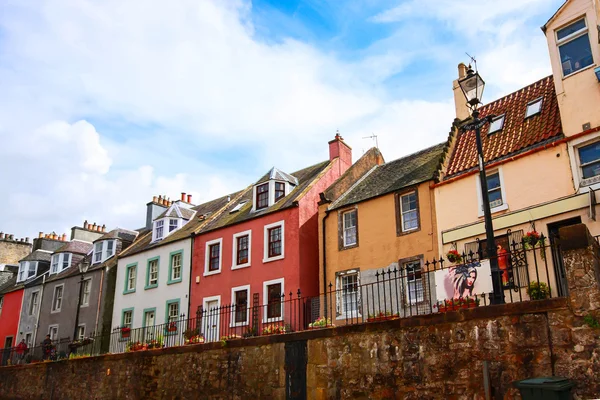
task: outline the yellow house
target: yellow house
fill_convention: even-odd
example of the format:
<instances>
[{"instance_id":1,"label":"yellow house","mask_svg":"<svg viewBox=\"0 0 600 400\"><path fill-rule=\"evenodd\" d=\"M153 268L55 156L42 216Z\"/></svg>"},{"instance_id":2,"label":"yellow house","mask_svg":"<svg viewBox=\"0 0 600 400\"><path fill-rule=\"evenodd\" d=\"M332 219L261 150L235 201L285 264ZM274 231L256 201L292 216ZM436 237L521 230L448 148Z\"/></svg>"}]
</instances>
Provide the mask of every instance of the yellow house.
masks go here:
<instances>
[{"instance_id":1,"label":"yellow house","mask_svg":"<svg viewBox=\"0 0 600 400\"><path fill-rule=\"evenodd\" d=\"M348 172L352 179L343 176L322 194L319 208L320 228L320 276L321 292L335 293L329 297L329 315L338 320L368 318L368 314L386 313L394 315L411 312L432 312L429 300L429 283L423 273L425 261L433 259L438 253L438 246L435 208L432 187L445 145L440 144L421 151L387 163L380 156L371 168L359 167L361 159ZM393 285L377 285L384 279L396 278ZM360 169L361 173L352 172L353 168ZM381 276L382 270L387 275Z\"/></svg>"},{"instance_id":2,"label":"yellow house","mask_svg":"<svg viewBox=\"0 0 600 400\"><path fill-rule=\"evenodd\" d=\"M542 29L547 37L553 74L480 108L480 117L497 116L481 132L488 184L488 190L496 242L505 250L510 250L511 244L521 245L521 239L530 231L535 231L548 237L547 245L558 244L558 229L563 226L584 222L593 234L600 234L600 227L596 221L596 189L600 187L600 71L600 49L598 34L600 3L596 0L567 0ZM469 119L469 113L459 86L455 80L454 93L457 116L448 141L448 153L442 164L439 182L434 185L441 254L445 254L452 249L467 253L485 249L485 234L474 132L460 129ZM504 291L507 299L517 296L522 297L534 272L540 280L550 284L553 296L565 294L562 260L558 246L539 253L511 272L510 290ZM465 75L465 65L459 66L459 79Z\"/></svg>"}]
</instances>

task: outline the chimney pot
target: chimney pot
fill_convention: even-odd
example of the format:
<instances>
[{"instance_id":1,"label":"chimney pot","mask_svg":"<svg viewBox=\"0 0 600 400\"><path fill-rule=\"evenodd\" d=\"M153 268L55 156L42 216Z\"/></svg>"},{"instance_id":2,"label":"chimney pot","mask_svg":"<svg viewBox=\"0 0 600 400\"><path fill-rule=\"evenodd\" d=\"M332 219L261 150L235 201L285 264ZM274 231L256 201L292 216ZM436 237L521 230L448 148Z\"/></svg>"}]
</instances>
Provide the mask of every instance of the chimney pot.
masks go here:
<instances>
[{"instance_id":1,"label":"chimney pot","mask_svg":"<svg viewBox=\"0 0 600 400\"><path fill-rule=\"evenodd\" d=\"M467 76L467 66L463 63L462 62L458 64L458 78L461 79Z\"/></svg>"},{"instance_id":2,"label":"chimney pot","mask_svg":"<svg viewBox=\"0 0 600 400\"><path fill-rule=\"evenodd\" d=\"M96 223L94 222L91 227L91 230L94 231L96 230Z\"/></svg>"},{"instance_id":3,"label":"chimney pot","mask_svg":"<svg viewBox=\"0 0 600 400\"><path fill-rule=\"evenodd\" d=\"M157 203L157 196L153 196L152 201L152 203Z\"/></svg>"},{"instance_id":4,"label":"chimney pot","mask_svg":"<svg viewBox=\"0 0 600 400\"><path fill-rule=\"evenodd\" d=\"M101 228L101 231L104 232L105 232L106 227L104 223Z\"/></svg>"},{"instance_id":5,"label":"chimney pot","mask_svg":"<svg viewBox=\"0 0 600 400\"><path fill-rule=\"evenodd\" d=\"M0 239L4 239L4 233L2 232L0 232Z\"/></svg>"},{"instance_id":6,"label":"chimney pot","mask_svg":"<svg viewBox=\"0 0 600 400\"><path fill-rule=\"evenodd\" d=\"M25 242L29 243L29 237L26 237L25 240Z\"/></svg>"},{"instance_id":7,"label":"chimney pot","mask_svg":"<svg viewBox=\"0 0 600 400\"><path fill-rule=\"evenodd\" d=\"M39 232L39 234L38 238L43 238L44 235L43 232Z\"/></svg>"},{"instance_id":8,"label":"chimney pot","mask_svg":"<svg viewBox=\"0 0 600 400\"><path fill-rule=\"evenodd\" d=\"M87 230L88 228L88 224L87 220L85 220L83 225L83 229Z\"/></svg>"},{"instance_id":9,"label":"chimney pot","mask_svg":"<svg viewBox=\"0 0 600 400\"><path fill-rule=\"evenodd\" d=\"M191 205L192 201L192 196L191 194L187 194L187 203L190 203Z\"/></svg>"},{"instance_id":10,"label":"chimney pot","mask_svg":"<svg viewBox=\"0 0 600 400\"><path fill-rule=\"evenodd\" d=\"M64 232L62 236L62 241L66 241L66 235Z\"/></svg>"},{"instance_id":11,"label":"chimney pot","mask_svg":"<svg viewBox=\"0 0 600 400\"><path fill-rule=\"evenodd\" d=\"M181 192L181 201L185 202L186 198L186 194L185 192Z\"/></svg>"}]
</instances>

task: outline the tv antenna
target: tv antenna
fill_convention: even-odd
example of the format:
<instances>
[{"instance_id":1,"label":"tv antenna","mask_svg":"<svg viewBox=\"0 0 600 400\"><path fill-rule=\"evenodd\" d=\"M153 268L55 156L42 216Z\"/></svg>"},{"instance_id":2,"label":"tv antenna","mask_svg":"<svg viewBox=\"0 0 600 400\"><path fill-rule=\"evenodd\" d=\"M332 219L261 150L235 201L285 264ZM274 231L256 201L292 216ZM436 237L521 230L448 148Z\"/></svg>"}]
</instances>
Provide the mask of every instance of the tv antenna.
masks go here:
<instances>
[{"instance_id":1,"label":"tv antenna","mask_svg":"<svg viewBox=\"0 0 600 400\"><path fill-rule=\"evenodd\" d=\"M374 139L375 143L377 148L379 148L378 146L378 142L377 135L373 133L372 134L372 135L365 137L362 138L365 139Z\"/></svg>"},{"instance_id":2,"label":"tv antenna","mask_svg":"<svg viewBox=\"0 0 600 400\"><path fill-rule=\"evenodd\" d=\"M475 68L475 71L477 71L477 61L475 57L465 52L465 54L469 57Z\"/></svg>"}]
</instances>

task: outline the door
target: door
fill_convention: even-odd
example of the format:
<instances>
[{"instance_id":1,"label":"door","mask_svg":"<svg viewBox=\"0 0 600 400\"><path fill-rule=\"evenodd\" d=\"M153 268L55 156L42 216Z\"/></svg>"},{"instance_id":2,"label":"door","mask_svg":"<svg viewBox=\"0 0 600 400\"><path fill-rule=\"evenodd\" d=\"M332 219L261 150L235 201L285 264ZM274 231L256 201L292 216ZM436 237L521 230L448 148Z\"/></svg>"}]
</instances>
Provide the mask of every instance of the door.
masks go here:
<instances>
[{"instance_id":1,"label":"door","mask_svg":"<svg viewBox=\"0 0 600 400\"><path fill-rule=\"evenodd\" d=\"M3 351L2 357L2 361L1 365L5 366L10 358L13 345L13 336L9 336L5 338L4 350Z\"/></svg>"},{"instance_id":2,"label":"door","mask_svg":"<svg viewBox=\"0 0 600 400\"><path fill-rule=\"evenodd\" d=\"M299 400L307 398L306 388L307 384L307 340L302 341L286 342L284 347L285 351L286 392L286 400Z\"/></svg>"},{"instance_id":3,"label":"door","mask_svg":"<svg viewBox=\"0 0 600 400\"><path fill-rule=\"evenodd\" d=\"M551 248L555 276L558 296L566 296L568 293L568 289L562 253L560 249L560 242L559 229L563 227L582 223L581 222L581 217L580 216L569 219L550 224L548 224L548 230Z\"/></svg>"},{"instance_id":4,"label":"door","mask_svg":"<svg viewBox=\"0 0 600 400\"><path fill-rule=\"evenodd\" d=\"M144 315L144 338L147 343L150 340L155 339L154 328L155 330L155 310L150 310L152 311L146 311Z\"/></svg>"},{"instance_id":5,"label":"door","mask_svg":"<svg viewBox=\"0 0 600 400\"><path fill-rule=\"evenodd\" d=\"M205 312L203 316L203 330L206 342L219 341L220 312L219 314L219 300L211 300L207 301L205 300L204 308Z\"/></svg>"}]
</instances>

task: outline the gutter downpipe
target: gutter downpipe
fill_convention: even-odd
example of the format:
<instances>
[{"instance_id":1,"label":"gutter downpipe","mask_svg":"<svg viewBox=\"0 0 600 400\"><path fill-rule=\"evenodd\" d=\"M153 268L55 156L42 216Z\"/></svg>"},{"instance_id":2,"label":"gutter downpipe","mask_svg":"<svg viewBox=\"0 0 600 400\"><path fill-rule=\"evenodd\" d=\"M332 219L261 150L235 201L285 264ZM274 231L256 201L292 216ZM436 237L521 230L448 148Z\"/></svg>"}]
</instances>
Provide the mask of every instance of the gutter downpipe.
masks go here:
<instances>
[{"instance_id":1,"label":"gutter downpipe","mask_svg":"<svg viewBox=\"0 0 600 400\"><path fill-rule=\"evenodd\" d=\"M101 308L102 300L103 280L104 280L105 268L108 269L108 267L106 267L101 269L101 274L98 297L98 303L96 313L96 317L94 331L96 335L98 334L98 330L99 318ZM117 267L116 265L115 268ZM104 326L103 329L104 331Z\"/></svg>"},{"instance_id":2,"label":"gutter downpipe","mask_svg":"<svg viewBox=\"0 0 600 400\"><path fill-rule=\"evenodd\" d=\"M330 210L326 210L325 215L322 220L322 230L323 236L322 240L323 250L323 285L324 307L324 314L327 321L328 316L327 313L328 307L327 300L328 302L327 295L327 272L326 259L327 261L326 254L326 243L327 245L326 236L326 220L329 216Z\"/></svg>"},{"instance_id":3,"label":"gutter downpipe","mask_svg":"<svg viewBox=\"0 0 600 400\"><path fill-rule=\"evenodd\" d=\"M42 287L40 291L40 297L39 304L36 317L36 322L34 332L33 334L32 345L35 345L37 339L37 335L39 327L39 319L42 302L44 289L45 287L46 276L44 273L42 283Z\"/></svg>"},{"instance_id":4,"label":"gutter downpipe","mask_svg":"<svg viewBox=\"0 0 600 400\"><path fill-rule=\"evenodd\" d=\"M187 316L188 320L191 319L191 299L192 281L193 263L192 265L193 260L194 242L195 238L195 234L193 231L191 234L190 259L189 276L188 298L187 301L188 304L187 309ZM196 321L197 325L198 321Z\"/></svg>"}]
</instances>

